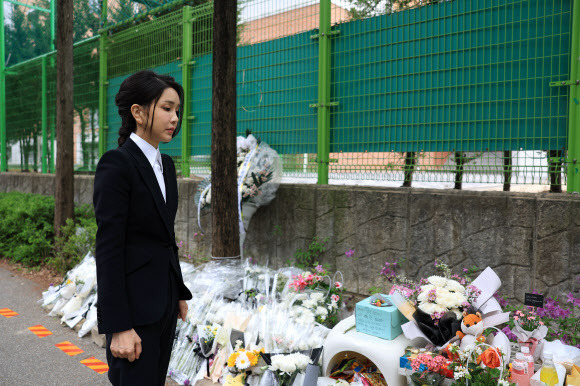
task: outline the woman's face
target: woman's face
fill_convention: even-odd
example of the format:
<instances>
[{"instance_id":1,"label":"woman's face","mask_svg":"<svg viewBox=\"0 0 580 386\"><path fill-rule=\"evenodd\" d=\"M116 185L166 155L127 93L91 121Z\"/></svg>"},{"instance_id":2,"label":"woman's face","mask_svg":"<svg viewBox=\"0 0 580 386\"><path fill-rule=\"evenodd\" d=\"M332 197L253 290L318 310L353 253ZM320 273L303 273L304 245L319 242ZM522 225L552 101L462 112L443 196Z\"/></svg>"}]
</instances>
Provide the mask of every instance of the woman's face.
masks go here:
<instances>
[{"instance_id":1,"label":"woman's face","mask_svg":"<svg viewBox=\"0 0 580 386\"><path fill-rule=\"evenodd\" d=\"M179 119L178 115L180 107L180 101L178 93L172 88L166 88L159 99L154 110L154 104L152 103L148 110L148 116L145 116L145 110L139 113L143 116L142 122L150 122L151 117L153 117L153 124L149 123L146 131L145 125L138 122L136 133L138 135L157 149L160 142L169 142L173 139L173 134L177 126Z\"/></svg>"}]
</instances>

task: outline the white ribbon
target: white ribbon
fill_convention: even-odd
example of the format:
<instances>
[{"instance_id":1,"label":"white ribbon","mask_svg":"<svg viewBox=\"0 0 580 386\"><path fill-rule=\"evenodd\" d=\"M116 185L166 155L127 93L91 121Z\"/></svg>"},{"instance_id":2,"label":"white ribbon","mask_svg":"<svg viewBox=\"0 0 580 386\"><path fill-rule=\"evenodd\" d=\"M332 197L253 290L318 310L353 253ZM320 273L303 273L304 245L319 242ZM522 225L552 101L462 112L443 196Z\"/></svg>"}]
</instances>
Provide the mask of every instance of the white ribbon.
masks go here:
<instances>
[{"instance_id":1,"label":"white ribbon","mask_svg":"<svg viewBox=\"0 0 580 386\"><path fill-rule=\"evenodd\" d=\"M243 182L249 170L249 167L251 160L255 154L257 149L259 145L251 150L246 156L243 163L240 167L240 170L238 174L238 204L239 224L239 228L240 234L245 234L245 229L243 225L242 212L241 204L242 198L242 192Z\"/></svg>"},{"instance_id":2,"label":"white ribbon","mask_svg":"<svg viewBox=\"0 0 580 386\"><path fill-rule=\"evenodd\" d=\"M211 187L211 183L209 183L207 187L204 189L200 195L200 198L198 204L198 213L197 211L198 219L198 225L202 232L203 233L204 231L202 227L201 226L200 220L201 202L205 195Z\"/></svg>"},{"instance_id":3,"label":"white ribbon","mask_svg":"<svg viewBox=\"0 0 580 386\"><path fill-rule=\"evenodd\" d=\"M271 294L271 299L275 300L276 298L276 293L277 285L279 274L280 273L276 273L274 276L273 284Z\"/></svg>"}]
</instances>

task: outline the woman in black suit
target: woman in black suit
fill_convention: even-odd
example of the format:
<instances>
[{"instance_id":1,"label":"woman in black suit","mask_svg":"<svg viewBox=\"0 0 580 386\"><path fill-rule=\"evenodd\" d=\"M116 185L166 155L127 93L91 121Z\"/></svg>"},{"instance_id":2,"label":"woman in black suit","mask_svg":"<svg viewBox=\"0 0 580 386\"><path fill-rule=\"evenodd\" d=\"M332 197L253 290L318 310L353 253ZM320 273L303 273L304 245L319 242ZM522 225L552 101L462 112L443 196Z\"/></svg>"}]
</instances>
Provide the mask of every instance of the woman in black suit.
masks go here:
<instances>
[{"instance_id":1,"label":"woman in black suit","mask_svg":"<svg viewBox=\"0 0 580 386\"><path fill-rule=\"evenodd\" d=\"M118 148L107 152L100 158L95 175L93 200L98 228L96 239L96 253L98 296L97 316L99 332L106 334L109 381L115 385L164 385L178 316L185 321L187 313L186 301L193 297L183 282L178 259L174 228L178 197L175 167L171 158L158 150L159 142L170 142L178 133L181 121L180 110L183 99L183 89L172 77L159 75L151 71L142 71L128 77L121 85L115 101L123 123L119 131Z\"/></svg>"}]
</instances>

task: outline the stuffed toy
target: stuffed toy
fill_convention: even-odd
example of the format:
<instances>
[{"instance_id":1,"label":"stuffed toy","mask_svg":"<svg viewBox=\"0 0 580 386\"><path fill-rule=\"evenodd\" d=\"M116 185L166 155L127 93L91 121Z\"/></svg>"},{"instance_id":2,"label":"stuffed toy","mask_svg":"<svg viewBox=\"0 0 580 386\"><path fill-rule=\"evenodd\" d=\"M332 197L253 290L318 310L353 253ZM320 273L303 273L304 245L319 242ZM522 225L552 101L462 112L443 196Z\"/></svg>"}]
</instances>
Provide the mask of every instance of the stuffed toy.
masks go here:
<instances>
[{"instance_id":1,"label":"stuffed toy","mask_svg":"<svg viewBox=\"0 0 580 386\"><path fill-rule=\"evenodd\" d=\"M476 341L483 342L485 341L485 337L482 334L484 330L484 327L480 312L477 312L474 314L468 314L464 310L461 326L461 331L457 331L456 335L461 339L460 349L465 350L469 346L474 346Z\"/></svg>"}]
</instances>

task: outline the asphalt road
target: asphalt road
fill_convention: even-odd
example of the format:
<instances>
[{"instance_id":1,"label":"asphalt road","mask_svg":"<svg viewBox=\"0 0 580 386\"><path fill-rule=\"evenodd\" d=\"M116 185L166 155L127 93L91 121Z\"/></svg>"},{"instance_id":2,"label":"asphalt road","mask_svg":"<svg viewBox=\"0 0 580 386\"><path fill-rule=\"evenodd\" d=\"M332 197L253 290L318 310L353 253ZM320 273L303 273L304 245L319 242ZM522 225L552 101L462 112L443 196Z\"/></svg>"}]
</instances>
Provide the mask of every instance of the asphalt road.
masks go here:
<instances>
[{"instance_id":1,"label":"asphalt road","mask_svg":"<svg viewBox=\"0 0 580 386\"><path fill-rule=\"evenodd\" d=\"M41 293L46 289L36 283L24 278L19 277L11 272L0 268L0 309L7 308L19 314L10 318L0 315L0 386L53 385L65 386L96 385L109 385L107 373L100 374L79 362L92 357L106 363L105 350L94 344L89 334L82 338L78 337L77 332L60 323L60 319L48 315L37 302L42 297ZM65 341L69 341L85 352L71 357L54 345ZM40 338L33 333L28 328L41 325L53 334ZM166 384L176 385L172 380L168 379Z\"/></svg>"}]
</instances>

